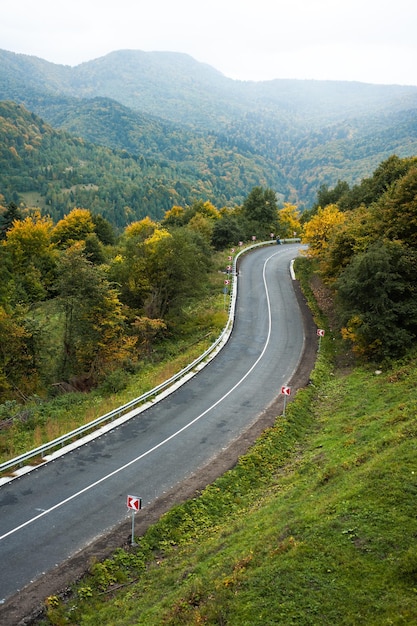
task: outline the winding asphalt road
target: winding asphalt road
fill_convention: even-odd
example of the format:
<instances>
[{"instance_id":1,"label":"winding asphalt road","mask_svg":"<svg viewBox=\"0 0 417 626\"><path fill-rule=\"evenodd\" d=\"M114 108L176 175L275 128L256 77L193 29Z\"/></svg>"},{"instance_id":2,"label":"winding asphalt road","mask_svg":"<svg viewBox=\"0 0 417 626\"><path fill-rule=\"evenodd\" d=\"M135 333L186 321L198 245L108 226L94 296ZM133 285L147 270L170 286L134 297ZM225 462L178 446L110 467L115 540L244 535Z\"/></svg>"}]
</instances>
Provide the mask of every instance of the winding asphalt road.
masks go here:
<instances>
[{"instance_id":1,"label":"winding asphalt road","mask_svg":"<svg viewBox=\"0 0 417 626\"><path fill-rule=\"evenodd\" d=\"M230 339L215 359L173 393L129 421L54 461L44 464L0 487L0 603L57 566L129 517L126 500L128 494L141 497L143 509L138 515L146 515L146 506L205 465L252 425L280 393L281 386L287 384L301 360L305 340L302 319L289 272L290 261L298 255L300 245L291 244L260 248L242 258L239 266L238 289L235 323Z\"/></svg>"}]
</instances>

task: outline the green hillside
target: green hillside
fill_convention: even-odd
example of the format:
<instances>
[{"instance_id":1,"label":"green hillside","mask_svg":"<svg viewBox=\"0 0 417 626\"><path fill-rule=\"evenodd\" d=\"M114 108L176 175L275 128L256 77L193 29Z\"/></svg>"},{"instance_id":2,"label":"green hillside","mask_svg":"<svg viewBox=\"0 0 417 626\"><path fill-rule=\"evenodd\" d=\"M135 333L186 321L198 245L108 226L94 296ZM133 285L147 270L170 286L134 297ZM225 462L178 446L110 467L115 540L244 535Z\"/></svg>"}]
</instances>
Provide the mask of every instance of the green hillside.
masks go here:
<instances>
[{"instance_id":1,"label":"green hillside","mask_svg":"<svg viewBox=\"0 0 417 626\"><path fill-rule=\"evenodd\" d=\"M270 184L282 198L303 208L312 206L321 184L335 185L339 179L355 184L373 171L379 162L394 153L403 158L417 153L417 87L371 85L351 82L279 80L260 82L235 81L184 54L121 50L75 67L56 65L40 59L0 50L0 98L20 103L50 124L93 142L118 150L125 150L134 157L152 157L165 168L163 179L192 188L189 193L180 193L180 198L209 199L218 206L241 201L254 185ZM155 177L155 186L161 185L160 175ZM235 187L226 184L231 176ZM199 186L193 178L202 180Z\"/></svg>"},{"instance_id":2,"label":"green hillside","mask_svg":"<svg viewBox=\"0 0 417 626\"><path fill-rule=\"evenodd\" d=\"M220 207L240 204L252 187L259 184L285 188L281 174L268 170L264 157L242 154L236 149L220 145L215 136L198 135L185 131L178 135L171 125L160 120L146 119L144 123L131 119L140 116L116 103L98 99L78 108L78 116L72 119L74 109L64 108L68 115L66 124L74 134L55 130L36 115L11 102L0 103L0 192L4 197L4 204L24 202L28 207L33 197L41 208L56 220L75 207L84 207L102 215L119 229L132 221L148 216L158 220L174 205L189 205L201 199L211 201ZM95 139L95 143L82 139L82 134ZM122 145L132 148L130 154Z\"/></svg>"},{"instance_id":3,"label":"green hillside","mask_svg":"<svg viewBox=\"0 0 417 626\"><path fill-rule=\"evenodd\" d=\"M63 603L56 595L48 598L44 624L63 624L124 626L128 624L181 626L198 624L238 626L351 624L372 625L417 623L416 585L417 559L415 540L417 529L414 497L417 491L416 446L417 371L413 355L378 372L372 367L352 367L336 346L334 336L328 331L321 345L320 355L309 387L301 391L287 407L286 417L280 416L236 466L203 491L201 495L169 511L139 539L137 547L118 551L111 559L91 564L89 574L76 585ZM326 323L318 312L321 326Z\"/></svg>"}]
</instances>

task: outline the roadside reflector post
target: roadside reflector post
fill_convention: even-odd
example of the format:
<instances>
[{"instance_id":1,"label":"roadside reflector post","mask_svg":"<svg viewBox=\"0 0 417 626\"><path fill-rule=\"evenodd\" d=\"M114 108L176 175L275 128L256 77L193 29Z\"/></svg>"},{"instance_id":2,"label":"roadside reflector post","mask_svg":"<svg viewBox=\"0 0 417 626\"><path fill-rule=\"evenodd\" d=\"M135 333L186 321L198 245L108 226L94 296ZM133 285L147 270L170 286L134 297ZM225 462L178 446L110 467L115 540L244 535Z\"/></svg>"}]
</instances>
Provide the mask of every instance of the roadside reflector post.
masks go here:
<instances>
[{"instance_id":1,"label":"roadside reflector post","mask_svg":"<svg viewBox=\"0 0 417 626\"><path fill-rule=\"evenodd\" d=\"M230 279L225 279L224 282L223 295L224 293L224 310L226 310L226 297L229 291Z\"/></svg>"}]
</instances>

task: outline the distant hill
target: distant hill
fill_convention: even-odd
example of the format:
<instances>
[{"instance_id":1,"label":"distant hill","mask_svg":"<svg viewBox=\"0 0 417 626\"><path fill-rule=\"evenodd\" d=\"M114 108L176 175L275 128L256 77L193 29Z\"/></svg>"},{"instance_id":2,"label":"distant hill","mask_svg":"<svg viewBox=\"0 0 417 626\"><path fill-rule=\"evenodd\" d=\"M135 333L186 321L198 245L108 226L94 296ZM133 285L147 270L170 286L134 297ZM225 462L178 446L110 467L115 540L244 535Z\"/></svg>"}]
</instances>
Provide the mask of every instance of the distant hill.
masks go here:
<instances>
[{"instance_id":1,"label":"distant hill","mask_svg":"<svg viewBox=\"0 0 417 626\"><path fill-rule=\"evenodd\" d=\"M274 179L264 158L258 156L244 157L236 150L218 145L215 136L202 136L184 131L178 135L169 123L149 118L141 121L139 115L113 101L95 99L91 101L80 101L79 116L75 116L72 124L73 107L67 104L64 108L68 126L84 126L86 136L94 135L96 143L88 142L77 133L73 134L55 129L23 106L10 101L0 102L0 193L5 197L4 204L25 202L28 206L37 206L57 220L75 207L84 207L101 214L116 226L122 228L132 221L148 216L158 220L175 204L185 206L203 198L211 201L219 207L241 204L250 188L262 182L263 186L286 186L277 173ZM125 144L136 147L131 153L120 147ZM108 135L103 138L100 132L107 128ZM106 144L113 144L114 148L107 148Z\"/></svg>"},{"instance_id":2,"label":"distant hill","mask_svg":"<svg viewBox=\"0 0 417 626\"><path fill-rule=\"evenodd\" d=\"M272 186L284 200L295 202L302 208L314 203L320 184L334 185L339 178L353 184L372 173L379 163L393 153L401 157L417 154L417 87L371 85L353 82L278 80L260 82L231 80L211 67L183 54L166 52L118 51L74 67L58 65L33 57L0 50L0 99L23 104L53 126L95 143L162 163L171 180L179 184L188 184L187 177L201 181L190 194L180 195L177 200L188 201L195 192L219 205L238 202L255 184Z\"/></svg>"}]
</instances>

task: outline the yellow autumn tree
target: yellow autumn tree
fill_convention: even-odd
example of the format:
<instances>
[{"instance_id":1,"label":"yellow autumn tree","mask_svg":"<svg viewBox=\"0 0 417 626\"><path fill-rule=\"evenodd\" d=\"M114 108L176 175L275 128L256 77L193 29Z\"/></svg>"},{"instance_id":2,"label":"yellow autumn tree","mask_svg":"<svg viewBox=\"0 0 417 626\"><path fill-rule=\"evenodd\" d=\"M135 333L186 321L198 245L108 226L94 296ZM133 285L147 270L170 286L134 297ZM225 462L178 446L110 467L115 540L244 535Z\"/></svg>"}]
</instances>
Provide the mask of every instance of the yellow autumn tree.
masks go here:
<instances>
[{"instance_id":1,"label":"yellow autumn tree","mask_svg":"<svg viewBox=\"0 0 417 626\"><path fill-rule=\"evenodd\" d=\"M197 214L199 213L204 216L215 220L220 218L220 213L218 209L209 201L201 201L196 203L192 206L192 210Z\"/></svg>"},{"instance_id":2,"label":"yellow autumn tree","mask_svg":"<svg viewBox=\"0 0 417 626\"><path fill-rule=\"evenodd\" d=\"M321 256L321 271L324 278L328 281L332 281L336 279L340 273L350 262L355 255L364 252L373 241L375 237L376 225L371 211L362 204L360 207L343 213L344 219L343 223L339 224L328 241L326 247Z\"/></svg>"},{"instance_id":3,"label":"yellow autumn tree","mask_svg":"<svg viewBox=\"0 0 417 626\"><path fill-rule=\"evenodd\" d=\"M302 237L302 242L309 245L309 254L320 259L322 258L330 241L335 234L337 230L345 221L345 214L339 210L336 205L330 204L323 208L319 208L317 212L312 218L304 227L304 231Z\"/></svg>"},{"instance_id":4,"label":"yellow autumn tree","mask_svg":"<svg viewBox=\"0 0 417 626\"><path fill-rule=\"evenodd\" d=\"M296 205L285 203L283 208L278 211L278 215L279 233L277 233L282 238L292 238L300 235L302 228L300 221L300 213Z\"/></svg>"},{"instance_id":5,"label":"yellow autumn tree","mask_svg":"<svg viewBox=\"0 0 417 626\"><path fill-rule=\"evenodd\" d=\"M177 226L181 226L186 222L185 213L185 209L178 205L174 205L170 210L166 211L162 223L163 225Z\"/></svg>"},{"instance_id":6,"label":"yellow autumn tree","mask_svg":"<svg viewBox=\"0 0 417 626\"><path fill-rule=\"evenodd\" d=\"M10 255L13 263L14 270L21 271L25 271L28 265L37 262L46 257L50 258L53 254L54 247L51 241L51 236L53 228L52 220L48 217L42 217L39 211L35 211L33 215L27 217L23 220L15 221L12 227L7 231L5 240L3 244Z\"/></svg>"},{"instance_id":7,"label":"yellow autumn tree","mask_svg":"<svg viewBox=\"0 0 417 626\"><path fill-rule=\"evenodd\" d=\"M31 302L43 299L54 281L57 261L57 251L51 240L53 229L52 220L48 217L41 216L38 210L31 215L22 220L15 220L12 226L6 233L6 237L2 244L13 268L15 286L18 291L26 294L27 301Z\"/></svg>"},{"instance_id":8,"label":"yellow autumn tree","mask_svg":"<svg viewBox=\"0 0 417 626\"><path fill-rule=\"evenodd\" d=\"M39 390L38 385L39 381L36 366L36 359L33 349L33 336L31 331L25 323L24 318L19 318L19 314L9 313L0 305L0 403L14 399L24 399Z\"/></svg>"},{"instance_id":9,"label":"yellow autumn tree","mask_svg":"<svg viewBox=\"0 0 417 626\"><path fill-rule=\"evenodd\" d=\"M85 241L88 235L95 231L95 227L91 212L89 210L81 208L74 208L71 212L58 222L53 231L52 236L52 240L61 248L65 248L69 247L78 241Z\"/></svg>"},{"instance_id":10,"label":"yellow autumn tree","mask_svg":"<svg viewBox=\"0 0 417 626\"><path fill-rule=\"evenodd\" d=\"M126 227L124 233L124 240L139 241L144 241L151 236L157 227L156 223L148 217L147 217L139 221L136 221Z\"/></svg>"},{"instance_id":11,"label":"yellow autumn tree","mask_svg":"<svg viewBox=\"0 0 417 626\"><path fill-rule=\"evenodd\" d=\"M166 229L162 228L156 228L152 234L147 238L145 242L146 250L147 255L151 254L152 255L157 254L159 245L161 241L165 239L172 238L170 234Z\"/></svg>"}]
</instances>

